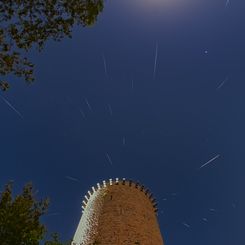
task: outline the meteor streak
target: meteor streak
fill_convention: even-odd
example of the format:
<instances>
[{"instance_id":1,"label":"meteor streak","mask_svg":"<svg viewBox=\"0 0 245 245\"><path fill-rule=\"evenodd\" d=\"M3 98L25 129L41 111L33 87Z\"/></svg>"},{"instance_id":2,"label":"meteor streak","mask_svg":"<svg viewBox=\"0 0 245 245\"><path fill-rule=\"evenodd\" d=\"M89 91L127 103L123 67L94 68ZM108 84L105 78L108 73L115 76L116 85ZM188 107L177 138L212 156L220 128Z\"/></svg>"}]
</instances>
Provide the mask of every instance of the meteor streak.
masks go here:
<instances>
[{"instance_id":1,"label":"meteor streak","mask_svg":"<svg viewBox=\"0 0 245 245\"><path fill-rule=\"evenodd\" d=\"M153 79L155 79L156 73L157 64L158 54L158 43L156 43L155 57L154 66L153 75Z\"/></svg>"},{"instance_id":2,"label":"meteor streak","mask_svg":"<svg viewBox=\"0 0 245 245\"><path fill-rule=\"evenodd\" d=\"M23 119L23 117L21 113L6 99L2 96L0 95L3 101L14 111Z\"/></svg>"},{"instance_id":3,"label":"meteor streak","mask_svg":"<svg viewBox=\"0 0 245 245\"><path fill-rule=\"evenodd\" d=\"M217 90L223 87L224 84L228 81L228 77L226 78L225 79L217 88Z\"/></svg>"},{"instance_id":4,"label":"meteor streak","mask_svg":"<svg viewBox=\"0 0 245 245\"><path fill-rule=\"evenodd\" d=\"M103 61L104 67L105 76L108 78L107 66L106 61L104 54L102 54Z\"/></svg>"},{"instance_id":5,"label":"meteor streak","mask_svg":"<svg viewBox=\"0 0 245 245\"><path fill-rule=\"evenodd\" d=\"M51 213L46 215L47 217L60 215L60 213Z\"/></svg>"},{"instance_id":6,"label":"meteor streak","mask_svg":"<svg viewBox=\"0 0 245 245\"><path fill-rule=\"evenodd\" d=\"M204 164L200 167L200 169L209 164L221 156L219 154L217 155Z\"/></svg>"},{"instance_id":7,"label":"meteor streak","mask_svg":"<svg viewBox=\"0 0 245 245\"><path fill-rule=\"evenodd\" d=\"M123 138L123 145L127 144L126 143L126 140L124 136Z\"/></svg>"},{"instance_id":8,"label":"meteor streak","mask_svg":"<svg viewBox=\"0 0 245 245\"><path fill-rule=\"evenodd\" d=\"M79 180L73 177L69 176L65 176L66 179L77 182L81 182Z\"/></svg>"},{"instance_id":9,"label":"meteor streak","mask_svg":"<svg viewBox=\"0 0 245 245\"><path fill-rule=\"evenodd\" d=\"M188 228L190 228L190 225L184 222L181 223Z\"/></svg>"},{"instance_id":10,"label":"meteor streak","mask_svg":"<svg viewBox=\"0 0 245 245\"><path fill-rule=\"evenodd\" d=\"M84 117L82 118L86 118L86 117L82 109L78 110L80 111L80 114Z\"/></svg>"},{"instance_id":11,"label":"meteor streak","mask_svg":"<svg viewBox=\"0 0 245 245\"><path fill-rule=\"evenodd\" d=\"M110 164L113 165L111 158L107 152L106 155L106 156Z\"/></svg>"},{"instance_id":12,"label":"meteor streak","mask_svg":"<svg viewBox=\"0 0 245 245\"><path fill-rule=\"evenodd\" d=\"M85 100L85 101L88 107L91 112L93 111L92 108L89 103L86 97Z\"/></svg>"},{"instance_id":13,"label":"meteor streak","mask_svg":"<svg viewBox=\"0 0 245 245\"><path fill-rule=\"evenodd\" d=\"M111 117L113 113L112 111L112 108L110 104L108 104L108 107Z\"/></svg>"}]
</instances>

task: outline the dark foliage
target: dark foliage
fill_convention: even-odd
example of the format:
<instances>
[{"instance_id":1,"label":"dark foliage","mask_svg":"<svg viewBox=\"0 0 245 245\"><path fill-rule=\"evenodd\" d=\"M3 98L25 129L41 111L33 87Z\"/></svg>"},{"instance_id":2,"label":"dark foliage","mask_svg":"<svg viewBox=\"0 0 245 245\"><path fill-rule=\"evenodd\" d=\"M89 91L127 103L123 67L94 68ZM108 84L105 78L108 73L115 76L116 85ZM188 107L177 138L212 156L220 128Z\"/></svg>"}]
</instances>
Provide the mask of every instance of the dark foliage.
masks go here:
<instances>
[{"instance_id":1,"label":"dark foliage","mask_svg":"<svg viewBox=\"0 0 245 245\"><path fill-rule=\"evenodd\" d=\"M51 240L45 242L45 245L70 245L71 243L71 241L69 241L65 243L61 242L59 237L58 233L54 233L52 234L51 235Z\"/></svg>"},{"instance_id":2,"label":"dark foliage","mask_svg":"<svg viewBox=\"0 0 245 245\"><path fill-rule=\"evenodd\" d=\"M33 73L34 69L34 65L26 58L26 54L32 47L36 47L40 51L42 50L47 40L51 39L56 41L60 41L65 37L72 37L72 29L75 24L83 26L83 27L92 25L95 22L98 15L103 9L103 0L0 0L0 75L4 76L10 74L20 77L24 77L27 82L32 82L34 79ZM6 82L0 80L0 89L5 90L7 89Z\"/></svg>"},{"instance_id":3,"label":"dark foliage","mask_svg":"<svg viewBox=\"0 0 245 245\"><path fill-rule=\"evenodd\" d=\"M40 223L40 217L46 213L48 208L48 199L37 201L33 193L33 188L31 183L24 186L22 193L14 198L12 196L12 183L8 183L5 187L4 191L0 195L0 245L38 245L40 240L45 236L46 230L44 225Z\"/></svg>"}]
</instances>

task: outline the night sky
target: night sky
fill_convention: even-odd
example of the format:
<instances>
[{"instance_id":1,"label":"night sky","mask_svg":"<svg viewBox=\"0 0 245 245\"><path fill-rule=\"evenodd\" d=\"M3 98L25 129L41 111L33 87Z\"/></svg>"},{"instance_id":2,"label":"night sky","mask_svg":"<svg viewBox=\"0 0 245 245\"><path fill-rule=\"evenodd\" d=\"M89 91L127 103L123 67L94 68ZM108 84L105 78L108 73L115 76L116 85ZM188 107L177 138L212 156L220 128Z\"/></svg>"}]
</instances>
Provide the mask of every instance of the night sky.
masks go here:
<instances>
[{"instance_id":1,"label":"night sky","mask_svg":"<svg viewBox=\"0 0 245 245\"><path fill-rule=\"evenodd\" d=\"M1 128L0 145L1 161L0 181L1 189L10 180L15 180L15 192L18 193L26 182L32 181L38 191L38 198L51 197L50 213L41 220L47 225L50 232L55 231L59 232L64 240L72 239L80 218L82 198L90 188L103 180L116 177L136 180L148 187L159 202L158 220L166 245L244 245L245 198L244 194L245 150L245 2L241 0L108 0L96 24L88 28L75 27L72 39L66 39L58 43L49 40L42 54L34 51L28 56L36 65L36 81L30 87L17 78L11 78L11 89L0 97Z\"/></svg>"}]
</instances>

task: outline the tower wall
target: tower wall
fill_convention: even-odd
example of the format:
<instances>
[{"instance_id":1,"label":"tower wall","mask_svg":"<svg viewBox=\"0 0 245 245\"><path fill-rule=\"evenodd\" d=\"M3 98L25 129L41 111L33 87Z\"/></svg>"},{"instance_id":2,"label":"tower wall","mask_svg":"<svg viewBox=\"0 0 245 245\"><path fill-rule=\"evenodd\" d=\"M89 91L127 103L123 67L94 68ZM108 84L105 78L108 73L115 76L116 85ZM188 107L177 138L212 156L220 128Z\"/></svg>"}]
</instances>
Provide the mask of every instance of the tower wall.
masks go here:
<instances>
[{"instance_id":1,"label":"tower wall","mask_svg":"<svg viewBox=\"0 0 245 245\"><path fill-rule=\"evenodd\" d=\"M105 182L101 185L97 183L97 187L88 192L83 202L83 213L73 240L73 245L138 245L163 245L163 241L161 235L157 219L157 205L151 193L142 186L132 181L118 180Z\"/></svg>"}]
</instances>

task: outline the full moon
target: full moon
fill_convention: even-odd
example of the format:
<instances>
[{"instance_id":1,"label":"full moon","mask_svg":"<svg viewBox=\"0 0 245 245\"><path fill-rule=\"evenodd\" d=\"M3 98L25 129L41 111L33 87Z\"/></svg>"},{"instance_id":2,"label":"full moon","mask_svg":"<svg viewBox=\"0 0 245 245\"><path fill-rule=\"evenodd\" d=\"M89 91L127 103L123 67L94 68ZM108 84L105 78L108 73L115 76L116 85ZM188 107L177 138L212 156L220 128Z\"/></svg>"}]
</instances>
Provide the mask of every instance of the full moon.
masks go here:
<instances>
[{"instance_id":1,"label":"full moon","mask_svg":"<svg viewBox=\"0 0 245 245\"><path fill-rule=\"evenodd\" d=\"M188 4L193 0L131 0L130 2L130 6L131 4L135 7L143 9L150 11L152 11L164 9L176 8L180 9L187 5L188 2Z\"/></svg>"},{"instance_id":2,"label":"full moon","mask_svg":"<svg viewBox=\"0 0 245 245\"><path fill-rule=\"evenodd\" d=\"M138 6L141 5L143 7L150 8L154 8L166 5L169 2L171 2L171 0L137 0L134 2L137 2Z\"/></svg>"},{"instance_id":3,"label":"full moon","mask_svg":"<svg viewBox=\"0 0 245 245\"><path fill-rule=\"evenodd\" d=\"M148 15L149 14L153 16L156 14L163 13L166 17L166 15L171 16L180 16L184 13L188 13L196 9L199 1L195 0L129 0L131 1L125 0L124 2L125 6L129 7L132 10L136 10L138 14L139 12L144 13Z\"/></svg>"}]
</instances>

